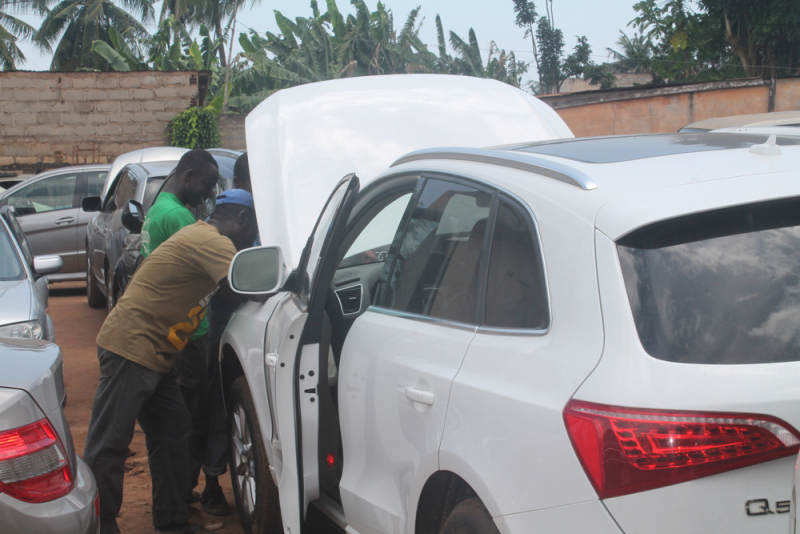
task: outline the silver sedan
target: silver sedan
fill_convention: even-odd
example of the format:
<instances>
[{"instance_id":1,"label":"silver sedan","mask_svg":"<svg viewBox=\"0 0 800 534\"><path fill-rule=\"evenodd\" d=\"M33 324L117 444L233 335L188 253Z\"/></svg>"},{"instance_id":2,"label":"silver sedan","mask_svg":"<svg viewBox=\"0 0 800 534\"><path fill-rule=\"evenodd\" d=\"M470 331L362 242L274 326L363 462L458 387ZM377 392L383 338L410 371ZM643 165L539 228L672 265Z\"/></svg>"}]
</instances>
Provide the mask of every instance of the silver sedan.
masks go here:
<instances>
[{"instance_id":1,"label":"silver sedan","mask_svg":"<svg viewBox=\"0 0 800 534\"><path fill-rule=\"evenodd\" d=\"M62 407L66 397L63 380L62 355L58 346L43 341L0 338L0 529L4 534L41 533L54 533L95 534L99 528L99 503L96 482L89 468L76 454L72 438Z\"/></svg>"}]
</instances>

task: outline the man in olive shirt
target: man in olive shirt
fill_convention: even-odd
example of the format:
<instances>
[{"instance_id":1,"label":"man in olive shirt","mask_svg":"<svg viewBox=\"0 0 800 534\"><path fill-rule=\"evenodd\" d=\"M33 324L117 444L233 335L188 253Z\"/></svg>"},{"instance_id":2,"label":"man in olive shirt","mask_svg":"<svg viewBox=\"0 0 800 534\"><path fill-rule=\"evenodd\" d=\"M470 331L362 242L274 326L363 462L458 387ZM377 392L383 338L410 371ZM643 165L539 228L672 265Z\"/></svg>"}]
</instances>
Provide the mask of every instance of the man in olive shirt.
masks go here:
<instances>
[{"instance_id":1,"label":"man in olive shirt","mask_svg":"<svg viewBox=\"0 0 800 534\"><path fill-rule=\"evenodd\" d=\"M187 441L191 420L176 382L175 357L185 346L197 328L211 298L217 290L230 292L226 279L230 263L236 251L251 246L258 231L251 194L241 190L227 191L207 223L200 221L182 229L152 252L139 268L117 306L107 318L97 338L101 375L95 398L84 451L84 458L96 476L100 498L101 534L119 533L115 519L121 508L125 460L137 420L145 433L153 492L152 517L157 532L206 532L202 528L188 523L189 511L187 500L190 464Z\"/></svg>"},{"instance_id":2,"label":"man in olive shirt","mask_svg":"<svg viewBox=\"0 0 800 534\"><path fill-rule=\"evenodd\" d=\"M181 229L196 222L195 216L186 206L195 208L208 198L213 198L214 187L219 180L218 165L212 156L204 150L196 149L183 154L173 175L169 178L148 212L141 231L141 258L145 259L160 245ZM185 344L176 362L179 386L185 403L192 417L192 424L189 439L189 453L192 459L191 482L187 499L196 485L204 455L207 438L207 425L208 402L205 394L206 384L206 362L208 350L208 318L203 314L191 338Z\"/></svg>"}]
</instances>

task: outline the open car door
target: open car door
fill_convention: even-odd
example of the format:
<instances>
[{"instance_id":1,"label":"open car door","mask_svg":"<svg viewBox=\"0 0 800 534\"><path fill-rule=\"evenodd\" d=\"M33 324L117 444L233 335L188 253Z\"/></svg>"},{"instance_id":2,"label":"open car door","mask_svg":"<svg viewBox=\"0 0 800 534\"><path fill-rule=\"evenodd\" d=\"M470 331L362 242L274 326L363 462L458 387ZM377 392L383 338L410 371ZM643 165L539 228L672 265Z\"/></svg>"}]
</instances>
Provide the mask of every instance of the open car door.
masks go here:
<instances>
[{"instance_id":1,"label":"open car door","mask_svg":"<svg viewBox=\"0 0 800 534\"><path fill-rule=\"evenodd\" d=\"M269 324L265 348L269 394L274 417L272 443L273 449L280 457L275 466L282 518L285 532L293 534L300 534L308 504L319 497L318 437L319 417L318 386L321 374L327 376L326 359L320 364L322 351L327 358L327 347L320 347L320 338L325 318L325 300L335 271L338 249L352 208L359 190L359 179L354 175L349 175L341 180L328 200L303 251L298 268L290 282L292 291L277 306Z\"/></svg>"}]
</instances>

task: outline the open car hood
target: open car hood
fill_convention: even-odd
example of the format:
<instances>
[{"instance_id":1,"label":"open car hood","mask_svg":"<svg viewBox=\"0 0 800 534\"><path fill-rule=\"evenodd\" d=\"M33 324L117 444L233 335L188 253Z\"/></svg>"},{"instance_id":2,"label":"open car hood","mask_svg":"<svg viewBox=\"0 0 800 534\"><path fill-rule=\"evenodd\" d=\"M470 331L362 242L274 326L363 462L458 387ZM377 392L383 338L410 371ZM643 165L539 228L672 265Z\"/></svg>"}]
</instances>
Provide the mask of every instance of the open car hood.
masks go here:
<instances>
[{"instance_id":1,"label":"open car hood","mask_svg":"<svg viewBox=\"0 0 800 534\"><path fill-rule=\"evenodd\" d=\"M262 244L282 246L289 270L296 267L303 247L333 187L347 173L357 173L363 187L400 157L411 151L439 146L480 147L574 137L564 121L548 106L529 94L501 82L462 76L438 75L393 75L360 77L314 83L282 90L262 102L245 120L248 156Z\"/></svg>"}]
</instances>

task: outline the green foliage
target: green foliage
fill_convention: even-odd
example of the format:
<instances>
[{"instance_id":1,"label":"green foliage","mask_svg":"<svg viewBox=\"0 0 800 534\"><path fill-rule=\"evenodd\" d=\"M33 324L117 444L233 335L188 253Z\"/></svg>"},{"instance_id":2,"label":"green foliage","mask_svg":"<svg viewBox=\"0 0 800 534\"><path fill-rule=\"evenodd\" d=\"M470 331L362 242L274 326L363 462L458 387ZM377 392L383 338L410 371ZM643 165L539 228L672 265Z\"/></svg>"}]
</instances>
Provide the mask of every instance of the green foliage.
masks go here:
<instances>
[{"instance_id":1,"label":"green foliage","mask_svg":"<svg viewBox=\"0 0 800 534\"><path fill-rule=\"evenodd\" d=\"M621 48L622 52L611 49L606 49L614 60L609 64L611 69L615 72L624 73L639 73L652 72L652 59L654 51L654 47L651 40L643 35L634 32L633 38L627 36L624 32L620 31L621 36L617 41L617 45Z\"/></svg>"},{"instance_id":2,"label":"green foliage","mask_svg":"<svg viewBox=\"0 0 800 534\"><path fill-rule=\"evenodd\" d=\"M641 0L633 6L638 15L629 23L642 30L642 38L652 43L649 64L652 68L655 82L682 82L709 81L746 76L745 71L738 65L732 49L726 44L723 18L711 15L703 8L699 11L694 8L694 3L687 0ZM638 54L642 60L641 49Z\"/></svg>"},{"instance_id":3,"label":"green foliage","mask_svg":"<svg viewBox=\"0 0 800 534\"><path fill-rule=\"evenodd\" d=\"M129 46L135 50L139 48L139 42L150 36L138 18L147 23L153 16L152 0L126 0L123 4L130 12L121 8L111 0L36 0L39 11L45 16L40 26L33 36L33 41L41 50L54 52L50 68L57 71L84 70L110 70L110 65L102 56L92 50L93 41L103 41L114 47L111 36L111 29Z\"/></svg>"},{"instance_id":4,"label":"green foliage","mask_svg":"<svg viewBox=\"0 0 800 534\"><path fill-rule=\"evenodd\" d=\"M20 19L13 16L10 11L25 13L31 11L32 2L23 0L0 0L0 71L15 71L18 63L24 63L26 59L24 55L17 45L17 39L21 38L30 39L35 32L34 28Z\"/></svg>"},{"instance_id":5,"label":"green foliage","mask_svg":"<svg viewBox=\"0 0 800 534\"><path fill-rule=\"evenodd\" d=\"M276 11L275 18L281 33L277 35L268 32L264 37L254 31L238 36L243 51L238 62L232 62L229 106L240 112L247 112L269 95L283 88L318 81L357 76L403 73L445 73L494 78L518 86L527 64L516 61L513 53L506 53L490 42L488 59L484 64L475 31L470 30L466 41L451 31L448 36L456 56L448 55L444 29L440 17L436 17L438 48L438 55L430 51L420 38L419 7L410 12L399 30L395 28L393 14L380 2L372 13L363 0L350 0L356 12L346 17L340 12L335 0L327 0L325 13L321 13L316 1L311 0L311 17L298 17L293 20Z\"/></svg>"},{"instance_id":6,"label":"green foliage","mask_svg":"<svg viewBox=\"0 0 800 534\"><path fill-rule=\"evenodd\" d=\"M748 76L775 77L779 75L789 75L800 66L800 3L783 0L760 0L756 2L749 0L699 0L700 9L705 13L709 20L714 21L713 27L732 53L736 55Z\"/></svg>"},{"instance_id":7,"label":"green foliage","mask_svg":"<svg viewBox=\"0 0 800 534\"><path fill-rule=\"evenodd\" d=\"M541 17L538 22L537 33L539 48L539 81L538 86L531 85L531 89L537 94L559 93L563 81L570 77L582 78L588 80L591 85L599 85L603 89L613 87L615 82L615 76L608 67L596 65L591 58L592 50L585 36L577 37L577 41L572 54L564 58L564 44L562 31L551 26L550 21L547 17Z\"/></svg>"},{"instance_id":8,"label":"green foliage","mask_svg":"<svg viewBox=\"0 0 800 534\"><path fill-rule=\"evenodd\" d=\"M215 110L209 106L204 108L192 107L180 113L168 123L167 132L172 146L192 149L197 148L205 149L218 147L221 140Z\"/></svg>"},{"instance_id":9,"label":"green foliage","mask_svg":"<svg viewBox=\"0 0 800 534\"><path fill-rule=\"evenodd\" d=\"M538 16L534 3L527 0L513 0L514 4L515 18L515 24L519 27L525 30L524 38L530 37L531 39L534 61L538 69L539 62L538 57L538 53L536 41L536 33L534 29Z\"/></svg>"}]
</instances>

